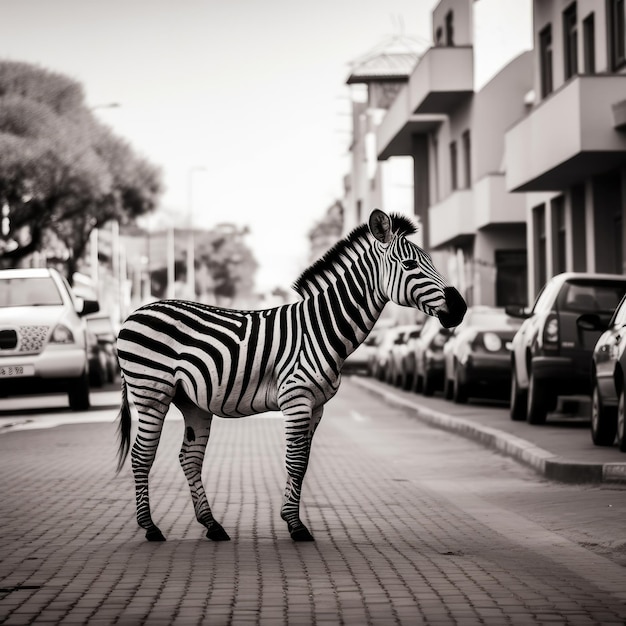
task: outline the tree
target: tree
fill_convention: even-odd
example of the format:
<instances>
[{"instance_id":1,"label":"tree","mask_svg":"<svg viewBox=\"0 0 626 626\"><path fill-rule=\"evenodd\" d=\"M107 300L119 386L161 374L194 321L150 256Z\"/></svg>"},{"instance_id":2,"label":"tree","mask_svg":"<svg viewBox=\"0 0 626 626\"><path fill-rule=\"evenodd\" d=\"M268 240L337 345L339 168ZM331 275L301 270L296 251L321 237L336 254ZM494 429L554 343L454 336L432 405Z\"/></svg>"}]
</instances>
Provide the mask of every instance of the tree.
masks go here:
<instances>
[{"instance_id":1,"label":"tree","mask_svg":"<svg viewBox=\"0 0 626 626\"><path fill-rule=\"evenodd\" d=\"M124 222L154 209L162 187L160 171L135 154L127 143L114 135L109 128L99 123L85 104L82 86L69 78L26 63L0 61L0 204L9 207L9 239L18 243L0 250L0 264L12 265L33 252L41 249L45 233L51 230L64 242L70 252L67 273L70 279L93 229L114 218Z\"/></svg>"},{"instance_id":2,"label":"tree","mask_svg":"<svg viewBox=\"0 0 626 626\"><path fill-rule=\"evenodd\" d=\"M258 266L257 262L252 252L245 242L244 238L248 231L246 228L240 229L233 225L222 225L216 229L196 234L196 253L197 265L206 267L213 281L213 288L216 299L229 305L237 298L243 298L252 294L254 287L254 274Z\"/></svg>"}]
</instances>

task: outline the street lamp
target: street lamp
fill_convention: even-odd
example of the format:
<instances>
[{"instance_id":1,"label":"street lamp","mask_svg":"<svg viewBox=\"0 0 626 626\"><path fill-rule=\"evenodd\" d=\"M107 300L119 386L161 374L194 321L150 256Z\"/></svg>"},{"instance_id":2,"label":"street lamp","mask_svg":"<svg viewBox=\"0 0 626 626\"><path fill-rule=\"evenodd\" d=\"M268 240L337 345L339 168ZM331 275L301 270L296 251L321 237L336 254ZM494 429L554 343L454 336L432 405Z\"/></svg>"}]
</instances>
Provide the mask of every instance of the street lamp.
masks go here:
<instances>
[{"instance_id":1,"label":"street lamp","mask_svg":"<svg viewBox=\"0 0 626 626\"><path fill-rule=\"evenodd\" d=\"M202 166L194 166L189 169L188 176L188 228L187 251L187 285L190 296L194 301L196 297L195 282L195 244L193 228L193 176L195 172L206 171L206 168Z\"/></svg>"}]
</instances>

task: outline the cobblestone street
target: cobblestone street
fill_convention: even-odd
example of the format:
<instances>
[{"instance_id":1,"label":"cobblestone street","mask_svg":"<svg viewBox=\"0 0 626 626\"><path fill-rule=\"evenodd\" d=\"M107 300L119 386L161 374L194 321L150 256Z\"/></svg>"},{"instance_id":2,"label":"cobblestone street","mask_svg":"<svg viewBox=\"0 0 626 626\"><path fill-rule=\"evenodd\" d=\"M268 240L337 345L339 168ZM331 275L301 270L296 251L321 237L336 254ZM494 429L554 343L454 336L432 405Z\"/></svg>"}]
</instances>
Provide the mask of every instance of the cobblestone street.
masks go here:
<instances>
[{"instance_id":1,"label":"cobblestone street","mask_svg":"<svg viewBox=\"0 0 626 626\"><path fill-rule=\"evenodd\" d=\"M115 477L116 426L107 421L7 433L0 436L2 531L0 541L0 622L4 624L155 624L258 625L525 624L624 624L626 619L626 571L621 564L624 546L612 553L604 537L623 540L625 487L586 487L549 483L513 461L459 437L426 426L346 381L339 394L329 405L316 437L303 497L303 518L317 539L313 544L292 543L279 514L283 485L283 425L279 416L215 421L204 473L215 515L234 540L222 543L209 542L194 517L188 489L177 459L184 423L170 415L150 481L154 518L168 539L165 543L147 543L134 520L134 494L129 464Z\"/></svg>"}]
</instances>

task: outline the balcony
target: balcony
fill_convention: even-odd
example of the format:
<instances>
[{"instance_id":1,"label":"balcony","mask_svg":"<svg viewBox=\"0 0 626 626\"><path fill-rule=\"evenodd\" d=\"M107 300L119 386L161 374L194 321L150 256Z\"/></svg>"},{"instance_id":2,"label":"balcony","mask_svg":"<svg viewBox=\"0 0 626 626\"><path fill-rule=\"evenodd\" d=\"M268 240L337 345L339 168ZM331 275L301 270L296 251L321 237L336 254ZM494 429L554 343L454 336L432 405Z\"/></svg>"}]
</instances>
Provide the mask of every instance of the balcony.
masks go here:
<instances>
[{"instance_id":1,"label":"balcony","mask_svg":"<svg viewBox=\"0 0 626 626\"><path fill-rule=\"evenodd\" d=\"M435 248L444 245L462 244L466 240L474 236L476 230L474 214L474 203L472 190L467 189L455 191L441 202L430 207L429 212L430 230L430 247Z\"/></svg>"},{"instance_id":2,"label":"balcony","mask_svg":"<svg viewBox=\"0 0 626 626\"><path fill-rule=\"evenodd\" d=\"M410 107L408 87L404 86L397 95L392 105L385 115L376 132L376 144L378 148L378 160L385 160L393 156L412 156L412 136L416 134L425 134L431 132L446 118L442 115L413 115Z\"/></svg>"},{"instance_id":3,"label":"balcony","mask_svg":"<svg viewBox=\"0 0 626 626\"><path fill-rule=\"evenodd\" d=\"M505 136L506 170L506 187L508 191L555 191L562 190L595 174L615 168L626 163L626 134L617 131L619 124L614 118L614 105L623 101L626 90L626 75L594 75L575 77L541 103L527 116L510 129Z\"/></svg>"},{"instance_id":4,"label":"balcony","mask_svg":"<svg viewBox=\"0 0 626 626\"><path fill-rule=\"evenodd\" d=\"M474 78L473 61L473 48L469 46L431 48L422 56L409 79L408 89L411 112L421 114L449 114L464 100L473 93Z\"/></svg>"},{"instance_id":5,"label":"balcony","mask_svg":"<svg viewBox=\"0 0 626 626\"><path fill-rule=\"evenodd\" d=\"M485 176L475 183L473 189L474 225L477 230L493 225L516 223L526 223L526 203L524 194L514 194L506 192L505 175L501 173L494 173Z\"/></svg>"}]
</instances>

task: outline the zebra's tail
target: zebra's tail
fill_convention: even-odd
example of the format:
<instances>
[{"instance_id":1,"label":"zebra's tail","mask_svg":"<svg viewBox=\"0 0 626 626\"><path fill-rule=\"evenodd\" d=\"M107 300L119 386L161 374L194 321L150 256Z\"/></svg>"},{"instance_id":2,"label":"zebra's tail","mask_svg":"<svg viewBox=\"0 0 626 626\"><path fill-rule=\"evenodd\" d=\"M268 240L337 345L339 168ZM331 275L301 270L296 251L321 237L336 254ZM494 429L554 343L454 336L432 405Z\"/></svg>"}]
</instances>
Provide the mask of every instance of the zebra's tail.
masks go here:
<instances>
[{"instance_id":1,"label":"zebra's tail","mask_svg":"<svg viewBox=\"0 0 626 626\"><path fill-rule=\"evenodd\" d=\"M119 422L118 425L119 445L118 450L118 461L116 473L120 472L129 453L131 436L131 416L127 393L127 388L124 377L122 374L121 379L121 385L122 401L120 411L118 417Z\"/></svg>"}]
</instances>

